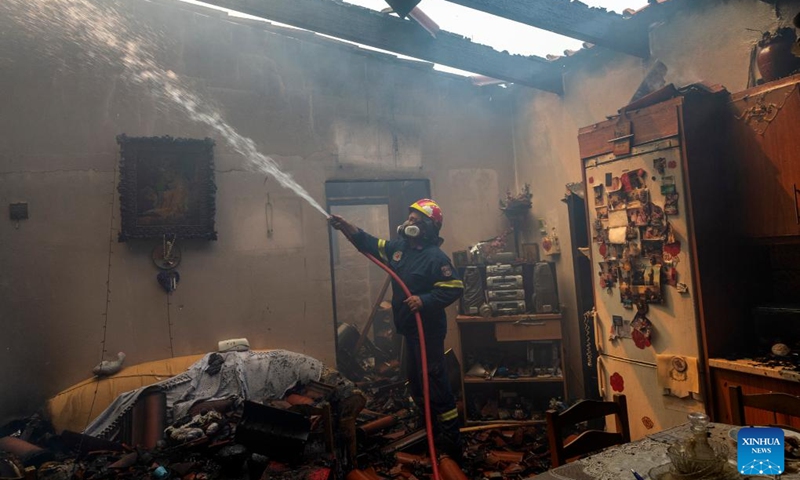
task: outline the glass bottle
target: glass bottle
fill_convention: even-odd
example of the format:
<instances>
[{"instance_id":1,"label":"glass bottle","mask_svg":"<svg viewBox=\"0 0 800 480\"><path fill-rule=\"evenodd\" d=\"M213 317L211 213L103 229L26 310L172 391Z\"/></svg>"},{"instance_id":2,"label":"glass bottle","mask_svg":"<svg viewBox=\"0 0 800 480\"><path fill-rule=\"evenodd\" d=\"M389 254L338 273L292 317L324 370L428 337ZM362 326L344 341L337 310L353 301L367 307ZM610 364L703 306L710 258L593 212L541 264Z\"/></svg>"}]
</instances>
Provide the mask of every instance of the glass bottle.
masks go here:
<instances>
[{"instance_id":1,"label":"glass bottle","mask_svg":"<svg viewBox=\"0 0 800 480\"><path fill-rule=\"evenodd\" d=\"M695 474L699 475L702 471L702 476L685 478L719 478L707 475L717 474L727 463L727 449L726 444L709 439L709 417L703 413L692 413L688 415L690 423L690 431L687 437L668 447L667 454L677 473L682 475Z\"/></svg>"},{"instance_id":2,"label":"glass bottle","mask_svg":"<svg viewBox=\"0 0 800 480\"><path fill-rule=\"evenodd\" d=\"M689 455L698 460L712 460L715 456L714 450L709 442L709 435L708 431L709 419L708 415L698 412L693 412L688 415L690 426L691 435L688 440L687 449Z\"/></svg>"}]
</instances>

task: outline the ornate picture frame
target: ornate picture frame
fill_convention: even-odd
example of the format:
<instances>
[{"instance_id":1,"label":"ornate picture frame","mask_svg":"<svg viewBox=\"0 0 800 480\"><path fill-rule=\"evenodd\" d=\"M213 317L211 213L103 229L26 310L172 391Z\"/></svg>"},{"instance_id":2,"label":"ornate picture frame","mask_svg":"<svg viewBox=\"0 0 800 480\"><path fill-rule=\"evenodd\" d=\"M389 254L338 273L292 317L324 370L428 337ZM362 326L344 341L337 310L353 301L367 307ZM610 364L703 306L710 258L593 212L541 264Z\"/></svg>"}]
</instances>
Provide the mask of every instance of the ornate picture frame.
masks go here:
<instances>
[{"instance_id":1,"label":"ornate picture frame","mask_svg":"<svg viewBox=\"0 0 800 480\"><path fill-rule=\"evenodd\" d=\"M157 137L129 137L123 134L117 137L117 142L120 146L120 178L118 189L120 196L121 224L118 240L122 242L131 239L161 238L167 235L174 235L179 239L197 239L216 240L215 221L215 192L213 150L215 143L211 138L197 139L174 138L169 136Z\"/></svg>"}]
</instances>

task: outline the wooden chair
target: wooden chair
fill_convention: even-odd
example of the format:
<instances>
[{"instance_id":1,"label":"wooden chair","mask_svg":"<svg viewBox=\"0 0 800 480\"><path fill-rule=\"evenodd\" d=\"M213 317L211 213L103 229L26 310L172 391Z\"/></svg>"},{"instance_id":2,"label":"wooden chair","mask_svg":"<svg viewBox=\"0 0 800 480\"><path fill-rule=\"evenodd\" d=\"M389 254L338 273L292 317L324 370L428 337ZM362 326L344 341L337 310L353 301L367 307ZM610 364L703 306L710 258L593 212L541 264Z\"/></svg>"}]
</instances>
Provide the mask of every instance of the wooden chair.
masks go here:
<instances>
[{"instance_id":1,"label":"wooden chair","mask_svg":"<svg viewBox=\"0 0 800 480\"><path fill-rule=\"evenodd\" d=\"M771 423L779 426L778 415L779 414L800 418L800 397L784 393L770 393L744 394L741 386L729 386L729 406L731 417L731 422L733 425L746 426L745 411L745 407L749 407L770 412L772 413L773 419Z\"/></svg>"},{"instance_id":2,"label":"wooden chair","mask_svg":"<svg viewBox=\"0 0 800 480\"><path fill-rule=\"evenodd\" d=\"M546 411L548 438L551 456L552 467L563 465L569 459L611 446L630 442L630 433L626 399L625 395L615 394L612 401L583 400L564 411L560 413L555 410ZM603 419L608 415L615 415L617 433L595 430L587 430L565 444L562 434L564 428L585 421L595 419Z\"/></svg>"}]
</instances>

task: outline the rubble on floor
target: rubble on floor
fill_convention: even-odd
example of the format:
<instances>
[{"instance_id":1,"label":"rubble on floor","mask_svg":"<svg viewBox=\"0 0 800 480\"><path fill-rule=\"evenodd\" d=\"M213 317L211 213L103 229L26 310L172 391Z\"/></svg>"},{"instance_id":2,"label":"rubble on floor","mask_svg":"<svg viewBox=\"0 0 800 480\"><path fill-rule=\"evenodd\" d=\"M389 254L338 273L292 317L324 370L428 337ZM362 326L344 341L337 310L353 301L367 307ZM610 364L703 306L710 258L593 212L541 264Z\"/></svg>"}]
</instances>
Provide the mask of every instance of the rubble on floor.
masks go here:
<instances>
[{"instance_id":1,"label":"rubble on floor","mask_svg":"<svg viewBox=\"0 0 800 480\"><path fill-rule=\"evenodd\" d=\"M356 384L334 371L326 369L319 381L311 381L291 389L281 398L254 402L235 397L197 403L186 414L165 428L163 403L142 397L143 408L133 408L121 425L117 438L107 440L67 431L57 436L45 421L37 416L0 427L0 478L20 478L46 480L97 480L114 478L199 480L222 478L257 480L399 479L408 480L431 478L431 462L428 456L423 416L408 394L397 364L388 362L365 371ZM443 480L472 479L526 479L549 468L545 424L499 424L464 428L465 454L461 466L446 457L438 465Z\"/></svg>"}]
</instances>

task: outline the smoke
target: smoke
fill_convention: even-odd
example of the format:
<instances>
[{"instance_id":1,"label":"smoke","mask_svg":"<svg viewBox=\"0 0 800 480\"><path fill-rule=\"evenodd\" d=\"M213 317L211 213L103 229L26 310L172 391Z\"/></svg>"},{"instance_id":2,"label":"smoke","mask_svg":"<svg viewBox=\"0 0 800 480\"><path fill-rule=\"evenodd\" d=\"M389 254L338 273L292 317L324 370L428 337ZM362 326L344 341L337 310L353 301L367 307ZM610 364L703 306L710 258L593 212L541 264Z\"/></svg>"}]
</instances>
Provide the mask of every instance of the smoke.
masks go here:
<instances>
[{"instance_id":1,"label":"smoke","mask_svg":"<svg viewBox=\"0 0 800 480\"><path fill-rule=\"evenodd\" d=\"M39 40L43 54L54 56L64 41L80 48L87 63L98 62L121 66L124 70L123 77L130 83L144 86L155 97L178 107L192 120L207 125L228 143L232 148L246 159L248 167L255 171L270 175L278 181L280 185L294 192L327 217L326 211L288 174L282 171L274 159L259 152L254 141L241 135L225 121L220 113L182 83L177 74L161 67L155 60L156 45L151 42L150 36L132 31L123 17L108 5L100 6L88 0L0 0L0 13L24 27L29 34Z\"/></svg>"}]
</instances>

